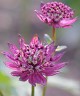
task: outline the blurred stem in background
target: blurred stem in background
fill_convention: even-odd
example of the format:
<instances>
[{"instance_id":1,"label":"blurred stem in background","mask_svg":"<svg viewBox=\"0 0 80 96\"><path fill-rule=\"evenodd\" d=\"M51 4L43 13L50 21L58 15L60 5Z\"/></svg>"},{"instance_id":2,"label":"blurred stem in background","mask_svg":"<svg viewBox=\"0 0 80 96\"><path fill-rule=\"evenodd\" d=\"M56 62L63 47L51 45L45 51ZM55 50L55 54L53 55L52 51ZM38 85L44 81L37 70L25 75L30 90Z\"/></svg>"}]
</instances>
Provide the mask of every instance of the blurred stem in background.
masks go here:
<instances>
[{"instance_id":1,"label":"blurred stem in background","mask_svg":"<svg viewBox=\"0 0 80 96\"><path fill-rule=\"evenodd\" d=\"M34 96L34 88L36 87L32 86L32 89L31 96Z\"/></svg>"},{"instance_id":2,"label":"blurred stem in background","mask_svg":"<svg viewBox=\"0 0 80 96\"><path fill-rule=\"evenodd\" d=\"M42 96L45 96L46 94L47 84L46 84L43 89ZM46 81L48 78L49 77L46 77Z\"/></svg>"},{"instance_id":3,"label":"blurred stem in background","mask_svg":"<svg viewBox=\"0 0 80 96\"><path fill-rule=\"evenodd\" d=\"M56 44L56 30L53 26L52 31L52 39Z\"/></svg>"},{"instance_id":4,"label":"blurred stem in background","mask_svg":"<svg viewBox=\"0 0 80 96\"><path fill-rule=\"evenodd\" d=\"M0 90L0 96L3 96L2 92Z\"/></svg>"},{"instance_id":5,"label":"blurred stem in background","mask_svg":"<svg viewBox=\"0 0 80 96\"><path fill-rule=\"evenodd\" d=\"M56 45L56 31L54 30L56 30L53 26L52 31L52 39L55 43ZM47 86L48 85L44 86L42 94L42 96L45 96L47 87ZM46 77L47 81L48 84L48 77ZM55 54L55 53L54 52L54 54Z\"/></svg>"}]
</instances>

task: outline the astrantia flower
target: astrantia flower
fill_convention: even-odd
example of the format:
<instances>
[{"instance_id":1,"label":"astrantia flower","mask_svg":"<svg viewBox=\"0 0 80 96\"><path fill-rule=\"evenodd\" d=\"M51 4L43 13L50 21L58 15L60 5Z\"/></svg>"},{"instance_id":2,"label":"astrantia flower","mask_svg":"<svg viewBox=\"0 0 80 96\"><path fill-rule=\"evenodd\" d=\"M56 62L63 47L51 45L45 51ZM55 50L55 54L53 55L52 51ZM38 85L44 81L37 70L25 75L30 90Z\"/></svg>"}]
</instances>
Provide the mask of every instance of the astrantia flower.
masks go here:
<instances>
[{"instance_id":1,"label":"astrantia flower","mask_svg":"<svg viewBox=\"0 0 80 96\"><path fill-rule=\"evenodd\" d=\"M46 78L44 77L48 76L52 76L58 73L61 68L65 66L66 62L64 62L58 63L58 62L61 58L63 56L64 52L62 53L56 54L58 55L53 56L56 48L54 45L54 42L52 42L52 43L48 45L48 44L45 45L39 40L37 35L33 37L32 42L31 40L30 44L26 44L23 38L19 35L19 43L20 47L19 49L13 44L8 43L9 49L10 49L9 51L11 52L3 52L3 54L10 60L5 62L6 66L7 66L13 70L11 73L14 77L15 76L19 77L19 80L23 81L27 81L28 80L30 84L32 84L34 87L36 84L36 83L44 85L46 84Z\"/></svg>"},{"instance_id":2,"label":"astrantia flower","mask_svg":"<svg viewBox=\"0 0 80 96\"><path fill-rule=\"evenodd\" d=\"M74 16L74 12L71 8L66 5L62 4L64 3L58 2L50 2L45 4L41 3L40 9L42 10L39 11L35 10L37 15L40 20L54 27L55 28L57 28L64 27L62 28L66 27L70 27L76 20L77 19L72 16Z\"/></svg>"}]
</instances>

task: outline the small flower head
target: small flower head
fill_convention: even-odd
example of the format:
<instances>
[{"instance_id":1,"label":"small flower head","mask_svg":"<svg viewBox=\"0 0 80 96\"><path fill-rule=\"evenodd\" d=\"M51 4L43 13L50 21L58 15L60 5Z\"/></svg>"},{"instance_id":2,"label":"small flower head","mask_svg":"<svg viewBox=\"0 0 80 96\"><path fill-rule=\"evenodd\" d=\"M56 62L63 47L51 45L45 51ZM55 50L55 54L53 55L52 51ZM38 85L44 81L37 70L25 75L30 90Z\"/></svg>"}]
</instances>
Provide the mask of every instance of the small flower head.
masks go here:
<instances>
[{"instance_id":1,"label":"small flower head","mask_svg":"<svg viewBox=\"0 0 80 96\"><path fill-rule=\"evenodd\" d=\"M20 48L18 49L14 44L8 43L9 49L10 49L9 51L11 52L3 52L3 54L10 60L6 62L5 61L6 66L7 66L13 70L11 73L14 77L15 76L19 77L19 80L23 81L27 81L28 80L30 84L32 84L34 87L36 84L36 83L44 85L46 84L46 78L44 77L48 76L52 76L58 73L61 68L66 64L65 62L59 63L57 62L60 60L64 53L60 53L54 56L53 55L55 51L56 47L54 46L54 42L53 42L49 44L44 45L39 39L37 35L33 37L32 42L31 40L30 44L26 44L23 38L19 35L19 42Z\"/></svg>"},{"instance_id":2,"label":"small flower head","mask_svg":"<svg viewBox=\"0 0 80 96\"><path fill-rule=\"evenodd\" d=\"M37 17L42 21L48 24L49 25L55 27L53 28L58 28L63 27L61 28L70 27L76 20L77 19L73 17L74 15L74 11L68 6L60 2L51 2L44 4L45 3L41 3L40 9L42 10L40 11L35 10L36 12Z\"/></svg>"}]
</instances>

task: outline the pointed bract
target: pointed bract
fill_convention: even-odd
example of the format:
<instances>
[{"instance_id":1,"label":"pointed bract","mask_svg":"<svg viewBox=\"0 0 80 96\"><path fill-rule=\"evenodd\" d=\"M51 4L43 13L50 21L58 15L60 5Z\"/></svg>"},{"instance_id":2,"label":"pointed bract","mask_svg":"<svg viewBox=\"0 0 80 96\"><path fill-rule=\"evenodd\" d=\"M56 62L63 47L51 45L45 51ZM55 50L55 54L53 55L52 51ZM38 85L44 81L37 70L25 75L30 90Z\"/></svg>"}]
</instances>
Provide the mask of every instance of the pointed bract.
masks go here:
<instances>
[{"instance_id":1,"label":"pointed bract","mask_svg":"<svg viewBox=\"0 0 80 96\"><path fill-rule=\"evenodd\" d=\"M40 8L44 5L43 1L41 1Z\"/></svg>"},{"instance_id":2,"label":"pointed bract","mask_svg":"<svg viewBox=\"0 0 80 96\"><path fill-rule=\"evenodd\" d=\"M65 19L61 20L59 23L60 26L64 27L68 27L72 25L77 19L78 18L73 18L75 19L69 19L71 20Z\"/></svg>"}]
</instances>

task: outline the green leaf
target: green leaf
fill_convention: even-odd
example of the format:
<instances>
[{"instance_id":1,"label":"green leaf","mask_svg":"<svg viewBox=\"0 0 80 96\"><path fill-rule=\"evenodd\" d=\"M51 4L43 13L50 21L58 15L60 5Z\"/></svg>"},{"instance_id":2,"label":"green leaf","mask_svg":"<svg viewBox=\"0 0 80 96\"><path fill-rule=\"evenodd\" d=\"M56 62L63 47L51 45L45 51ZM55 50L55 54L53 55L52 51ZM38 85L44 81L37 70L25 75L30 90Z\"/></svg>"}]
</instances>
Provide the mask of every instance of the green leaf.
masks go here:
<instances>
[{"instance_id":1,"label":"green leaf","mask_svg":"<svg viewBox=\"0 0 80 96\"><path fill-rule=\"evenodd\" d=\"M5 73L1 72L0 73L0 84L9 85L11 84L11 80L10 79Z\"/></svg>"}]
</instances>

